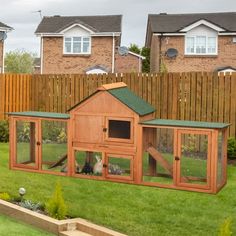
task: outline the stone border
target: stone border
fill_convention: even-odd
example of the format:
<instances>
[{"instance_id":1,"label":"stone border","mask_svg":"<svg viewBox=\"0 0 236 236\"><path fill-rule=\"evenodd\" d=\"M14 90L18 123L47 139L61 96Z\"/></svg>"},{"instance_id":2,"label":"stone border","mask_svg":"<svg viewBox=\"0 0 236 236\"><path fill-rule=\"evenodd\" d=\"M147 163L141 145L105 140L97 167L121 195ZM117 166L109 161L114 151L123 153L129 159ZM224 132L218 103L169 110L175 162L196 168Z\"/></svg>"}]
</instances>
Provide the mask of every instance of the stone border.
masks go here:
<instances>
[{"instance_id":1,"label":"stone border","mask_svg":"<svg viewBox=\"0 0 236 236\"><path fill-rule=\"evenodd\" d=\"M69 219L65 220L57 220L50 217L27 209L6 201L0 199L0 213L11 217L44 230L58 235L63 231L68 231L79 230L86 233L93 235L100 236L127 236L120 233L92 223L80 218Z\"/></svg>"}]
</instances>

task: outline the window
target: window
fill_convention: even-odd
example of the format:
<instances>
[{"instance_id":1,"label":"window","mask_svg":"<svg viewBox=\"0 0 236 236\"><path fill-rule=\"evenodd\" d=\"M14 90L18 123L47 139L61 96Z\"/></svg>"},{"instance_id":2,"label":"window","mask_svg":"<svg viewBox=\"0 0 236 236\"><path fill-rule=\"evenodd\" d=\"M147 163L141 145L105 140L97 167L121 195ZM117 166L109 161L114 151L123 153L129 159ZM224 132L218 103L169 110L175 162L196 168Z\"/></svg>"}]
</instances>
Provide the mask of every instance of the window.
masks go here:
<instances>
[{"instance_id":1,"label":"window","mask_svg":"<svg viewBox=\"0 0 236 236\"><path fill-rule=\"evenodd\" d=\"M109 119L109 124L108 137L111 138L128 139L130 139L130 122L128 121L110 120Z\"/></svg>"},{"instance_id":2,"label":"window","mask_svg":"<svg viewBox=\"0 0 236 236\"><path fill-rule=\"evenodd\" d=\"M198 36L192 36L190 37L186 37L185 42L185 54L190 55L216 55L217 53L217 37Z\"/></svg>"},{"instance_id":3,"label":"window","mask_svg":"<svg viewBox=\"0 0 236 236\"><path fill-rule=\"evenodd\" d=\"M64 53L67 54L90 54L91 42L91 38L89 37L65 37L64 40Z\"/></svg>"}]
</instances>

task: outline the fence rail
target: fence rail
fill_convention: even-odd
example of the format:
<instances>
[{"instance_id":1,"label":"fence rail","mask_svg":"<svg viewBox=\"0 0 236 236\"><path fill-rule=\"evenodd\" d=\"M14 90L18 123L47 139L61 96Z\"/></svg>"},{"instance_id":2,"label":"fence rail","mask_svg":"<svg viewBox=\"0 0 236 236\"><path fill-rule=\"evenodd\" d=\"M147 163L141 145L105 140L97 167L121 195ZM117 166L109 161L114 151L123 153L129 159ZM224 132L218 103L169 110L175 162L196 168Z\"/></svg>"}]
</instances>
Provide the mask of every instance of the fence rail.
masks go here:
<instances>
[{"instance_id":1,"label":"fence rail","mask_svg":"<svg viewBox=\"0 0 236 236\"><path fill-rule=\"evenodd\" d=\"M222 122L231 123L229 131L229 136L236 136L236 73L228 74L224 74L192 72L192 73L144 74L133 74L135 73L123 74L91 75L77 75L73 74L67 75L32 75L8 74L0 75L0 119L6 118L5 113L13 111L33 110L57 112L65 112L71 107L91 94L102 84L122 81L126 83L130 89L145 100L153 105L156 109L156 117L161 118L203 121Z\"/></svg>"}]
</instances>

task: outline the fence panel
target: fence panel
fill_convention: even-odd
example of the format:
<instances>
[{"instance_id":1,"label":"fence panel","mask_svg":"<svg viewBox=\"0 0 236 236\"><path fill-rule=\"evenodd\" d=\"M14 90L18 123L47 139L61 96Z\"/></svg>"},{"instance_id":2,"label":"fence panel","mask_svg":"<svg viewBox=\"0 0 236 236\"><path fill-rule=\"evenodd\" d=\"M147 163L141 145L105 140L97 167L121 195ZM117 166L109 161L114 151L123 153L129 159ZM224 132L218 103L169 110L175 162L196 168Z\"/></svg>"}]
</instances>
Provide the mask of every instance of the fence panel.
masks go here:
<instances>
[{"instance_id":1,"label":"fence panel","mask_svg":"<svg viewBox=\"0 0 236 236\"><path fill-rule=\"evenodd\" d=\"M231 123L229 131L229 136L236 136L236 73L229 74L225 74L190 72L192 73L144 74L127 73L121 74L85 75L74 74L72 75L38 75L16 74L0 74L0 120L6 119L5 112L32 110L39 111L64 112L94 92L101 84L124 81L130 89L145 100L153 105L156 109L156 117L161 118L204 121L223 122Z\"/></svg>"}]
</instances>

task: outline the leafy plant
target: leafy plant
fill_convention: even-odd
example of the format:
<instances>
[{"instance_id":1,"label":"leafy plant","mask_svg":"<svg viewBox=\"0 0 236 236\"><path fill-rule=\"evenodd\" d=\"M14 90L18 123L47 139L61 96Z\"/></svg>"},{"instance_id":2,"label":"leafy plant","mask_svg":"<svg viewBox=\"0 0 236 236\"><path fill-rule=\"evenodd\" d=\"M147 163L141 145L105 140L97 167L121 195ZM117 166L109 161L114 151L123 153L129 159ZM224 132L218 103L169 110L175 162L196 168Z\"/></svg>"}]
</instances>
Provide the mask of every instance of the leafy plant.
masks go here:
<instances>
[{"instance_id":1,"label":"leafy plant","mask_svg":"<svg viewBox=\"0 0 236 236\"><path fill-rule=\"evenodd\" d=\"M0 199L7 201L9 201L11 198L9 194L5 192L1 193L0 194Z\"/></svg>"},{"instance_id":2,"label":"leafy plant","mask_svg":"<svg viewBox=\"0 0 236 236\"><path fill-rule=\"evenodd\" d=\"M19 203L20 206L33 211L37 211L36 212L40 210L43 210L44 206L43 208L43 204L39 203L33 203L33 202L29 200L25 200Z\"/></svg>"},{"instance_id":3,"label":"leafy plant","mask_svg":"<svg viewBox=\"0 0 236 236\"><path fill-rule=\"evenodd\" d=\"M229 159L233 159L236 158L236 139L234 137L230 137L228 140L228 141L227 145L228 143L227 150L227 155Z\"/></svg>"},{"instance_id":4,"label":"leafy plant","mask_svg":"<svg viewBox=\"0 0 236 236\"><path fill-rule=\"evenodd\" d=\"M48 202L46 205L46 209L49 215L50 216L59 220L64 219L67 213L67 207L64 200L62 193L61 185L58 182L55 188L55 191L52 197Z\"/></svg>"},{"instance_id":5,"label":"leafy plant","mask_svg":"<svg viewBox=\"0 0 236 236\"><path fill-rule=\"evenodd\" d=\"M0 121L0 142L8 142L9 140L9 125L7 121Z\"/></svg>"},{"instance_id":6,"label":"leafy plant","mask_svg":"<svg viewBox=\"0 0 236 236\"><path fill-rule=\"evenodd\" d=\"M220 227L219 234L217 235L222 236L231 236L233 234L231 228L232 223L232 219L228 218L229 219L226 219Z\"/></svg>"}]
</instances>

